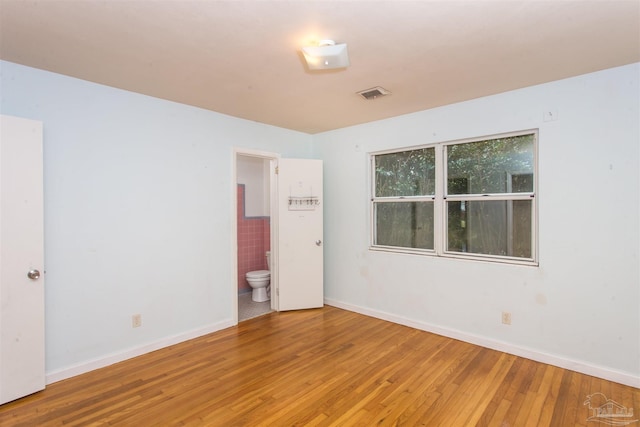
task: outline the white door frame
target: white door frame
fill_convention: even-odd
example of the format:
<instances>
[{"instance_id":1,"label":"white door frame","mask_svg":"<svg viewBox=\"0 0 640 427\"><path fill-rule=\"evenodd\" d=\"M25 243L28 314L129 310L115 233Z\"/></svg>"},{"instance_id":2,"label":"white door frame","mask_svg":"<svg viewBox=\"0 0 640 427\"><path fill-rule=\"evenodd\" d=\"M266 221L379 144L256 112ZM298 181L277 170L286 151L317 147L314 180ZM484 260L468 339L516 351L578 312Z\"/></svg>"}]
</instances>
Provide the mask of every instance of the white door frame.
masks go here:
<instances>
[{"instance_id":1,"label":"white door frame","mask_svg":"<svg viewBox=\"0 0 640 427\"><path fill-rule=\"evenodd\" d=\"M231 281L233 287L232 291L233 325L238 325L238 245L237 234L238 230L237 215L237 206L238 202L237 197L237 164L239 156L253 157L265 159L271 161L270 172L270 216L271 260L271 308L277 311L278 307L277 292L274 291L277 287L277 245L273 244L277 236L277 231L275 228L277 212L277 193L274 169L281 155L277 153L241 148L233 148L232 173L232 187L231 191L232 197L232 210L231 214L232 222L232 229L231 244L233 280Z\"/></svg>"}]
</instances>

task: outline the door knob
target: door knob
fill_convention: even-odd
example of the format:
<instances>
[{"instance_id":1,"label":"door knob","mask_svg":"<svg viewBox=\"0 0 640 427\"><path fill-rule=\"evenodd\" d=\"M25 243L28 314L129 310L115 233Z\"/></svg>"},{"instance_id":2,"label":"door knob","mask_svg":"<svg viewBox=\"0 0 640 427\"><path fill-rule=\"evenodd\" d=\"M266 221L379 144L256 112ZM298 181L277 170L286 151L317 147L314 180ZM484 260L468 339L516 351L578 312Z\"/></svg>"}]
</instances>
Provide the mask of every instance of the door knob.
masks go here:
<instances>
[{"instance_id":1,"label":"door knob","mask_svg":"<svg viewBox=\"0 0 640 427\"><path fill-rule=\"evenodd\" d=\"M29 279L35 280L39 279L40 275L40 274L39 270L35 269L34 270L30 270L27 275Z\"/></svg>"},{"instance_id":2,"label":"door knob","mask_svg":"<svg viewBox=\"0 0 640 427\"><path fill-rule=\"evenodd\" d=\"M315 244L318 246L321 246L322 242L321 240L316 240Z\"/></svg>"}]
</instances>

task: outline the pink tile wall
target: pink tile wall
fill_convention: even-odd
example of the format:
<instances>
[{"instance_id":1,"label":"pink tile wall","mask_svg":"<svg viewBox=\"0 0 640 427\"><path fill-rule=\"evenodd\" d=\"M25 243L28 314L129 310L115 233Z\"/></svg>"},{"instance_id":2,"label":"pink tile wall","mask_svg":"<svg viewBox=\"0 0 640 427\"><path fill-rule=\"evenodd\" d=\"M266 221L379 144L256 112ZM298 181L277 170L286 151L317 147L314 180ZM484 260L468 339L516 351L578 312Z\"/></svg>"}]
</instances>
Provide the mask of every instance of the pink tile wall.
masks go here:
<instances>
[{"instance_id":1,"label":"pink tile wall","mask_svg":"<svg viewBox=\"0 0 640 427\"><path fill-rule=\"evenodd\" d=\"M270 248L270 217L245 217L245 188L244 184L238 184L237 193L237 198L238 204L237 208L238 242L238 293L249 292L251 289L249 285L246 281L245 274L250 271L261 270L266 270L267 266L265 254Z\"/></svg>"}]
</instances>

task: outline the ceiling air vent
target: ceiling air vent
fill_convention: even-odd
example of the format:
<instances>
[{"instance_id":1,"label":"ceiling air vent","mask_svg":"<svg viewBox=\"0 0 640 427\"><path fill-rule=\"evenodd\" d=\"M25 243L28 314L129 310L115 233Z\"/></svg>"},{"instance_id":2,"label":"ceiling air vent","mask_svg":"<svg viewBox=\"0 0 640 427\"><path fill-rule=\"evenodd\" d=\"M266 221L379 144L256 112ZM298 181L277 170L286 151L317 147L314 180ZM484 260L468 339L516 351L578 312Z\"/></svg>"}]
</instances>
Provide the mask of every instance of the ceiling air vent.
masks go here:
<instances>
[{"instance_id":1,"label":"ceiling air vent","mask_svg":"<svg viewBox=\"0 0 640 427\"><path fill-rule=\"evenodd\" d=\"M378 86L379 87L376 87L357 92L357 94L368 100L371 100L391 94L391 92L383 88Z\"/></svg>"}]
</instances>

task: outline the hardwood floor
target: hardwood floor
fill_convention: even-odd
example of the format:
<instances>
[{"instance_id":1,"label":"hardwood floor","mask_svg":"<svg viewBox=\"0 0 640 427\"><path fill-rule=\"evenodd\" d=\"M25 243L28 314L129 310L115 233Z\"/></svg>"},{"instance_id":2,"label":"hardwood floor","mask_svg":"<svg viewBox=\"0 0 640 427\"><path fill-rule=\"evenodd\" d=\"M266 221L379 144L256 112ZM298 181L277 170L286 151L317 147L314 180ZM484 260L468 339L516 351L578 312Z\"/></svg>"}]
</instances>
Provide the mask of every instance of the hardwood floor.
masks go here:
<instances>
[{"instance_id":1,"label":"hardwood floor","mask_svg":"<svg viewBox=\"0 0 640 427\"><path fill-rule=\"evenodd\" d=\"M203 425L208 426L426 426L597 426L602 424L586 420L593 414L584 403L588 395L598 392L620 404L633 409L640 416L640 390L395 324L327 306L322 309L269 314L243 322L237 326L50 385L43 391L0 407L0 426L88 426L92 425L157 426Z\"/></svg>"}]
</instances>

